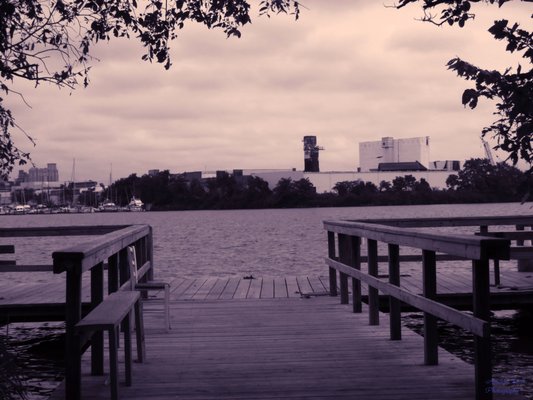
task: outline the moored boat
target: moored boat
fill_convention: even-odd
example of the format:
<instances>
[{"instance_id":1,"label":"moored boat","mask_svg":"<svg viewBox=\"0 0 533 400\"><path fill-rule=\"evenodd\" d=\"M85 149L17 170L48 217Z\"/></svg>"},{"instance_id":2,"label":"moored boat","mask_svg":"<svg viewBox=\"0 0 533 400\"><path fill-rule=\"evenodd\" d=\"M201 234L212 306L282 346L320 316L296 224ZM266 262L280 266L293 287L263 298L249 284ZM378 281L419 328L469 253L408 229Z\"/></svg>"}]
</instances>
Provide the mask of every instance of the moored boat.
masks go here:
<instances>
[{"instance_id":1,"label":"moored boat","mask_svg":"<svg viewBox=\"0 0 533 400\"><path fill-rule=\"evenodd\" d=\"M130 211L136 212L140 211L144 211L144 205L142 201L133 197L128 205L129 212Z\"/></svg>"}]
</instances>

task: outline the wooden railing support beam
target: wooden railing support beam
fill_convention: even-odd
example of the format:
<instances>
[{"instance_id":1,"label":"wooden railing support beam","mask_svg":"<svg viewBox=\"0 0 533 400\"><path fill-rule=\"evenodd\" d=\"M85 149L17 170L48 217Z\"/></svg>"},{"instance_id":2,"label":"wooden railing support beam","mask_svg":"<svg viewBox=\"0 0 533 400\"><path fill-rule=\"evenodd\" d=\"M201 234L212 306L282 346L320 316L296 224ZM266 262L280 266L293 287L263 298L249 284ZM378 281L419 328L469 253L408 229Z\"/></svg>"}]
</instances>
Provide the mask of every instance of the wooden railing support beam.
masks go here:
<instances>
[{"instance_id":1,"label":"wooden railing support beam","mask_svg":"<svg viewBox=\"0 0 533 400\"><path fill-rule=\"evenodd\" d=\"M401 302L392 296L389 296L389 308L390 330L390 340L401 340ZM399 245L388 244L389 266L389 283L396 286L400 287L400 273L399 250Z\"/></svg>"},{"instance_id":2,"label":"wooden railing support beam","mask_svg":"<svg viewBox=\"0 0 533 400\"><path fill-rule=\"evenodd\" d=\"M475 352L474 356L476 400L492 400L492 370L490 333L484 336L474 336L474 342ZM473 312L474 316L488 322L490 321L490 295L489 272L489 259L482 260L473 260L472 265L473 287Z\"/></svg>"},{"instance_id":3,"label":"wooden railing support beam","mask_svg":"<svg viewBox=\"0 0 533 400\"><path fill-rule=\"evenodd\" d=\"M369 286L368 289L369 322L370 325L379 325L379 291L375 287ZM370 276L377 277L378 275L378 254L377 241L372 239L368 239L367 243L368 255L368 273Z\"/></svg>"},{"instance_id":4,"label":"wooden railing support beam","mask_svg":"<svg viewBox=\"0 0 533 400\"><path fill-rule=\"evenodd\" d=\"M351 256L350 241L350 237L343 234L338 234L339 261L345 264L349 265L349 259ZM341 272L339 274L340 296L340 304L349 304L348 277L345 273Z\"/></svg>"},{"instance_id":5,"label":"wooden railing support beam","mask_svg":"<svg viewBox=\"0 0 533 400\"><path fill-rule=\"evenodd\" d=\"M359 271L361 268L361 237L350 237L351 243L351 266ZM352 290L353 312L356 313L362 313L362 303L361 280L352 277Z\"/></svg>"},{"instance_id":6,"label":"wooden railing support beam","mask_svg":"<svg viewBox=\"0 0 533 400\"><path fill-rule=\"evenodd\" d=\"M104 375L104 340L103 331L93 333L91 340L91 375ZM95 267L91 269L91 308L93 309L104 300L104 268L103 263L99 263Z\"/></svg>"},{"instance_id":7,"label":"wooden railing support beam","mask_svg":"<svg viewBox=\"0 0 533 400\"><path fill-rule=\"evenodd\" d=\"M82 317L81 308L81 299L82 285L81 268L67 269L66 284L66 310L65 317L66 329L65 370L65 398L71 400L77 400L81 399L81 339L79 335L75 334L75 326Z\"/></svg>"},{"instance_id":8,"label":"wooden railing support beam","mask_svg":"<svg viewBox=\"0 0 533 400\"><path fill-rule=\"evenodd\" d=\"M427 365L438 365L438 341L437 318L431 314L424 312L424 363ZM436 275L436 259L434 251L423 250L423 293L424 297L434 300L436 297L437 292Z\"/></svg>"},{"instance_id":9,"label":"wooden railing support beam","mask_svg":"<svg viewBox=\"0 0 533 400\"><path fill-rule=\"evenodd\" d=\"M329 271L329 278L330 296L337 296L337 281L336 270L330 266ZM328 257L332 259L336 259L335 244L335 233L328 231Z\"/></svg>"}]
</instances>

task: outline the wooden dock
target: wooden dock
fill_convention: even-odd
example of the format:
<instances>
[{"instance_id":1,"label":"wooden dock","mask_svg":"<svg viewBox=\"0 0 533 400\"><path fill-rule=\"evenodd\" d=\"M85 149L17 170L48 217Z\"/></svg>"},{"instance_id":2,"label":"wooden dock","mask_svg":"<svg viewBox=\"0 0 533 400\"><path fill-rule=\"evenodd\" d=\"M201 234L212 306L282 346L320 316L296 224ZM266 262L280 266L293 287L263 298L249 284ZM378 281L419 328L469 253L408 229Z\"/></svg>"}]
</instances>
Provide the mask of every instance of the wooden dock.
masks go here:
<instances>
[{"instance_id":1,"label":"wooden dock","mask_svg":"<svg viewBox=\"0 0 533 400\"><path fill-rule=\"evenodd\" d=\"M169 281L172 331L166 332L161 311L150 301L145 306L147 363L135 364L132 387L121 386L121 397L132 399L343 399L473 399L484 400L521 398L492 379L490 309L516 307L533 303L533 272L518 272L515 265L504 260L531 260L533 249L522 242L533 240L533 232L497 232L495 237L489 236L488 225L516 225L516 231L523 230L523 225L533 226L533 217L526 220L521 217L477 219L482 235L447 234L399 226L356 221L324 221L328 234L328 277L219 277L177 278ZM135 282L154 282L153 243L151 227L144 225L132 226L50 229L24 229L4 234L23 236L67 235L91 232L100 238L52 253L54 275L66 277L49 284L0 285L0 322L60 319L66 322L65 382L52 397L72 400L109 398L109 387L100 373L106 368L103 334L80 335L76 328L88 310L92 315L117 297L116 292L133 290ZM474 334L474 366L466 364L438 347L437 321L439 317ZM401 326L402 303L424 311L424 339ZM42 271L44 266L13 265L5 270ZM400 246L420 250L422 255L400 255ZM380 301L391 306L387 319L379 315ZM133 247L138 261L132 271L128 256ZM473 224L468 221L444 220L445 224ZM473 307L473 314L455 309ZM5 252L14 252L14 247L8 244ZM91 352L83 352L90 344Z\"/></svg>"},{"instance_id":2,"label":"wooden dock","mask_svg":"<svg viewBox=\"0 0 533 400\"><path fill-rule=\"evenodd\" d=\"M161 314L157 313L155 304L145 306L147 363L133 366L133 387L120 386L120 396L124 399L192 399L363 399L472 399L474 395L474 368L445 351L440 351L440 364L436 366L423 365L422 338L405 328L402 342L389 340L385 317L381 326L368 326L368 314L351 314L347 306L339 304L338 298L320 296L308 298L272 299L239 301L233 300L171 301L172 331L164 333ZM109 387L104 384L105 377L90 375L89 351L84 355L82 384L83 399L109 399ZM64 399L61 386L51 399Z\"/></svg>"},{"instance_id":3,"label":"wooden dock","mask_svg":"<svg viewBox=\"0 0 533 400\"><path fill-rule=\"evenodd\" d=\"M250 280L245 277L211 277L206 276L194 278L176 278L169 281L171 287L170 300L184 300L188 301L203 300L256 299L295 298L309 296L323 296L329 294L329 278L325 276L254 277ZM64 282L60 280L54 283L21 283L13 285L8 282L0 282L0 310L4 312L9 309L21 308L30 308L40 304L44 307L47 303L51 308L64 307L65 295ZM510 304L533 304L533 272L517 272L515 266L501 269L501 283L497 286L492 285L490 289L494 306L504 307ZM460 299L471 298L471 273L466 267L464 270L440 271L437 286L438 295L452 303L458 303ZM401 286L415 293L423 293L421 274L402 275ZM88 302L90 291L90 279L84 282L83 296ZM387 281L387 276L381 274L381 279ZM366 286L362 286L364 296L366 293Z\"/></svg>"},{"instance_id":4,"label":"wooden dock","mask_svg":"<svg viewBox=\"0 0 533 400\"><path fill-rule=\"evenodd\" d=\"M285 277L254 277L250 280L245 277L214 277L176 278L169 281L171 289L170 299L174 301L182 301L248 299L270 299L326 296L329 292L329 278L325 276L287 276ZM0 281L0 315L9 315L11 323L18 320L62 320L65 300L65 284L61 279L53 283L20 283L15 285ZM533 272L518 272L515 267L501 268L501 285L490 287L492 308L504 308L521 304L533 304ZM442 302L458 307L465 306L471 301L471 272L466 268L462 270L439 271L439 279L437 283L437 293ZM411 274L402 275L401 286L415 293L423 293L421 274ZM84 282L83 296L85 301L89 301L90 289L90 279ZM381 295L382 301L386 306L389 297ZM363 285L363 296L367 294L367 287ZM381 279L387 281L386 275L381 275Z\"/></svg>"},{"instance_id":5,"label":"wooden dock","mask_svg":"<svg viewBox=\"0 0 533 400\"><path fill-rule=\"evenodd\" d=\"M171 320L173 328L169 334L164 332L160 305L150 301L145 304L146 343L148 363L133 365L133 387L125 387L123 380L123 360L121 360L121 398L134 399L317 399L470 399L474 397L474 368L439 348L439 366L424 366L423 338L408 329L403 329L401 342L389 340L388 317L382 316L380 326L368 325L368 313L352 314L349 306L339 304L338 297L329 297L329 278L324 276L299 276L294 277L255 277L249 280L238 277L203 277L171 280ZM34 304L46 298L48 302L64 302L64 283L59 282L51 284L0 285L0 309L18 298L19 303ZM533 287L533 274L504 269L501 273L501 287L490 287L494 293L512 292L514 296L523 295ZM109 399L109 387L102 376L90 376L90 351L83 357L83 399ZM457 276L457 271L452 275L441 274L439 292L458 295L466 276ZM420 277L403 277L403 284L418 290ZM64 399L64 389L61 385L50 399ZM88 299L90 281L84 284L84 298ZM504 399L521 398L507 394Z\"/></svg>"}]
</instances>

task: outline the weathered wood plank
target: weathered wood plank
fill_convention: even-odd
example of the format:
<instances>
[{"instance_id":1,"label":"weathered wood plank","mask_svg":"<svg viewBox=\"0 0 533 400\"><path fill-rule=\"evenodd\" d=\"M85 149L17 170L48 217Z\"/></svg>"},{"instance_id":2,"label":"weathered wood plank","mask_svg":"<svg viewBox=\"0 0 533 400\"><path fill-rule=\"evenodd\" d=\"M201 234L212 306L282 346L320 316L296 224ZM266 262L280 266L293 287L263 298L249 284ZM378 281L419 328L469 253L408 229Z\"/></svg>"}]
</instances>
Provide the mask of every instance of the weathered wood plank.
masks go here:
<instances>
[{"instance_id":1,"label":"weathered wood plank","mask_svg":"<svg viewBox=\"0 0 533 400\"><path fill-rule=\"evenodd\" d=\"M215 284L208 295L207 294L206 299L217 299L220 297L228 283L228 279L226 278L218 278Z\"/></svg>"},{"instance_id":2,"label":"weathered wood plank","mask_svg":"<svg viewBox=\"0 0 533 400\"><path fill-rule=\"evenodd\" d=\"M197 279L186 279L180 284L176 286L171 286L170 291L170 298L174 300L180 298L183 294L189 287L193 285L196 280Z\"/></svg>"},{"instance_id":3,"label":"weathered wood plank","mask_svg":"<svg viewBox=\"0 0 533 400\"><path fill-rule=\"evenodd\" d=\"M263 279L260 277L252 280L247 296L248 299L259 299L261 296L262 287L262 283Z\"/></svg>"},{"instance_id":4,"label":"weathered wood plank","mask_svg":"<svg viewBox=\"0 0 533 400\"><path fill-rule=\"evenodd\" d=\"M181 299L192 299L193 297L204 284L207 280L207 278L203 277L202 278L198 278L193 280L192 284L179 296L176 298Z\"/></svg>"},{"instance_id":5,"label":"weathered wood plank","mask_svg":"<svg viewBox=\"0 0 533 400\"><path fill-rule=\"evenodd\" d=\"M233 277L228 280L228 282L219 298L222 299L231 299L233 298L238 285L241 279L240 277Z\"/></svg>"},{"instance_id":6,"label":"weathered wood plank","mask_svg":"<svg viewBox=\"0 0 533 400\"><path fill-rule=\"evenodd\" d=\"M278 277L274 278L274 294L275 298L285 298L289 297L288 294L287 290L287 285L284 277Z\"/></svg>"},{"instance_id":7,"label":"weathered wood plank","mask_svg":"<svg viewBox=\"0 0 533 400\"><path fill-rule=\"evenodd\" d=\"M233 298L238 299L243 299L247 298L248 291L250 287L252 279L241 279L238 284L237 288L234 294Z\"/></svg>"},{"instance_id":8,"label":"weathered wood plank","mask_svg":"<svg viewBox=\"0 0 533 400\"><path fill-rule=\"evenodd\" d=\"M312 294L313 290L310 284L307 276L297 276L296 278L300 289L300 293L303 295L308 294Z\"/></svg>"},{"instance_id":9,"label":"weathered wood plank","mask_svg":"<svg viewBox=\"0 0 533 400\"><path fill-rule=\"evenodd\" d=\"M293 298L300 297L300 291L297 280L295 276L289 276L285 278L287 286L287 290L288 296L289 298Z\"/></svg>"},{"instance_id":10,"label":"weathered wood plank","mask_svg":"<svg viewBox=\"0 0 533 400\"><path fill-rule=\"evenodd\" d=\"M192 297L193 300L202 300L206 298L215 285L218 279L219 278L213 277L208 277L205 281L204 283Z\"/></svg>"},{"instance_id":11,"label":"weathered wood plank","mask_svg":"<svg viewBox=\"0 0 533 400\"><path fill-rule=\"evenodd\" d=\"M218 399L222 400L279 399L359 399L363 400L407 398L417 400L473 399L473 367L444 352L440 365L429 367L421 364L422 338L407 330L401 343L389 341L387 337L387 320L383 318L383 327L373 327L366 324L366 315L348 313L346 307L338 305L335 298L323 296L304 300L295 299L250 301L176 302L172 304L173 321L181 327L166 334L155 328L157 322L151 312L146 315L146 345L149 358L149 363L133 365L133 387L120 387L122 397L135 400L145 399L168 400L178 398L183 400ZM102 384L102 380L89 377L88 363L83 366L83 399L107 398L109 388ZM58 390L50 400L60 399L61 394Z\"/></svg>"},{"instance_id":12,"label":"weathered wood plank","mask_svg":"<svg viewBox=\"0 0 533 400\"><path fill-rule=\"evenodd\" d=\"M274 298L274 281L273 277L263 277L262 287L261 294L261 299L270 299Z\"/></svg>"},{"instance_id":13,"label":"weathered wood plank","mask_svg":"<svg viewBox=\"0 0 533 400\"><path fill-rule=\"evenodd\" d=\"M325 287L317 276L308 276L308 280L313 292L313 293L320 294L324 294L326 291Z\"/></svg>"}]
</instances>

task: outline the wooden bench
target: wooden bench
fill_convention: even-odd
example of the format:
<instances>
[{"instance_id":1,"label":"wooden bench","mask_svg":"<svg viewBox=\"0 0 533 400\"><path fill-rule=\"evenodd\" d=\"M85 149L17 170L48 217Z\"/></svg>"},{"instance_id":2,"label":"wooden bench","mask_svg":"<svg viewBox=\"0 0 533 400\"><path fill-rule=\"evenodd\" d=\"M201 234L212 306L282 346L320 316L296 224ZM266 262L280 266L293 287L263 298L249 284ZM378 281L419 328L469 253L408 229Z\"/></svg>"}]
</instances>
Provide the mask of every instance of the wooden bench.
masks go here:
<instances>
[{"instance_id":1,"label":"wooden bench","mask_svg":"<svg viewBox=\"0 0 533 400\"><path fill-rule=\"evenodd\" d=\"M145 357L144 342L144 333L140 303L140 293L135 291L119 291L111 294L80 321L76 325L76 330L78 334L92 334L96 332L105 330L108 332L109 340L110 379L111 393L111 399L118 400L118 349L119 329L122 321L124 321L124 337L125 367L126 385L131 386L132 379L131 366L131 332L130 319L131 311L135 309L136 338L137 344L137 353L139 362L144 362Z\"/></svg>"}]
</instances>

